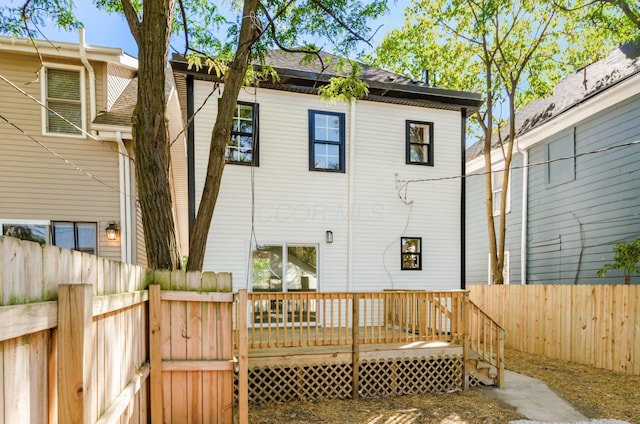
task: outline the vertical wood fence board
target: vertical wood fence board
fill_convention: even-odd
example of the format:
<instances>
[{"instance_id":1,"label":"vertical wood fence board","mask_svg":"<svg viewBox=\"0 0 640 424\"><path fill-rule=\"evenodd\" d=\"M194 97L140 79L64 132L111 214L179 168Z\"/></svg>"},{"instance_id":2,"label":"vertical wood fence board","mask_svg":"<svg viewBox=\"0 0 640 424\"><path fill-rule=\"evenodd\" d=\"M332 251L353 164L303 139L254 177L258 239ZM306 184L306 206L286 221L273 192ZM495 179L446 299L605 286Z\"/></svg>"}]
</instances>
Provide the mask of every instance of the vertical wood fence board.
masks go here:
<instances>
[{"instance_id":1,"label":"vertical wood fence board","mask_svg":"<svg viewBox=\"0 0 640 424\"><path fill-rule=\"evenodd\" d=\"M187 359L186 328L186 306L185 302L171 301L171 355L170 359L179 360ZM187 404L189 400L187 397L187 372L181 371L175 371L171 373L172 380L171 387L171 398L172 412L171 421L174 423L186 423L188 419L187 414ZM177 283L176 287L180 287L179 277L175 279L172 277L172 285Z\"/></svg>"},{"instance_id":2,"label":"vertical wood fence board","mask_svg":"<svg viewBox=\"0 0 640 424\"><path fill-rule=\"evenodd\" d=\"M164 359L171 359L171 335L172 331L171 326L171 302L167 301L162 301L161 304L161 358ZM163 412L164 422L169 423L171 422L172 412L171 391L172 387L172 373L164 372L162 374L163 400ZM161 289L163 288L161 283L160 285ZM167 290L169 286L167 282Z\"/></svg>"},{"instance_id":3,"label":"vertical wood fence board","mask_svg":"<svg viewBox=\"0 0 640 424\"><path fill-rule=\"evenodd\" d=\"M216 349L216 327L215 323L217 319L216 309L213 303L208 302L202 305L202 359L216 359L217 354ZM202 378L203 416L205 422L216 422L212 419L217 408L214 401L217 391L217 373L204 372ZM215 273L207 272L201 274L201 287L204 292L209 292L216 291L217 286L217 282Z\"/></svg>"},{"instance_id":4,"label":"vertical wood fence board","mask_svg":"<svg viewBox=\"0 0 640 424\"><path fill-rule=\"evenodd\" d=\"M236 328L238 333L238 356L239 362L238 385L238 418L239 424L248 424L248 341L247 337L248 335L246 330L247 326L247 304L248 302L246 289L241 289L238 295L238 315Z\"/></svg>"},{"instance_id":5,"label":"vertical wood fence board","mask_svg":"<svg viewBox=\"0 0 640 424\"><path fill-rule=\"evenodd\" d=\"M470 299L486 308L486 312L493 316L504 316L502 323L506 330L506 346L527 352L636 375L640 374L640 286L636 285L546 285L519 286L470 286Z\"/></svg>"},{"instance_id":6,"label":"vertical wood fence board","mask_svg":"<svg viewBox=\"0 0 640 424\"><path fill-rule=\"evenodd\" d=\"M8 340L4 342L4 383L5 423L26 423L31 422L29 406L29 389L25 381L28 381L29 375L29 346L25 343L27 336L19 338Z\"/></svg>"},{"instance_id":7,"label":"vertical wood fence board","mask_svg":"<svg viewBox=\"0 0 640 424\"><path fill-rule=\"evenodd\" d=\"M199 302L187 302L187 325L186 329L187 339L187 358L197 360L203 359L202 354L202 309L206 306ZM203 372L197 371L187 373L187 386L188 410L189 422L197 423L202 422L203 417L202 412L203 405L202 392L202 376ZM186 275L187 290L198 291L201 289L200 279L194 273L190 273Z\"/></svg>"},{"instance_id":8,"label":"vertical wood fence board","mask_svg":"<svg viewBox=\"0 0 640 424\"><path fill-rule=\"evenodd\" d=\"M59 291L58 325L59 333L58 348L59 424L76 423L89 424L91 417L91 412L87 404L89 395L88 391L91 386L90 376L88 370L90 366L92 303L92 286L85 284L77 285L60 285Z\"/></svg>"},{"instance_id":9,"label":"vertical wood fence board","mask_svg":"<svg viewBox=\"0 0 640 424\"><path fill-rule=\"evenodd\" d=\"M57 423L58 417L58 376L57 371L58 367L57 354L57 349L58 331L57 328L50 330L50 345L48 351L48 403L49 407L48 410L48 423Z\"/></svg>"},{"instance_id":10,"label":"vertical wood fence board","mask_svg":"<svg viewBox=\"0 0 640 424\"><path fill-rule=\"evenodd\" d=\"M0 366L0 422L4 423L8 421L5 412L5 398L4 394L6 391L4 371L4 354L6 342L0 342L0 364L3 366ZM2 247L2 238L0 238L0 254ZM1 275L1 269L0 272Z\"/></svg>"},{"instance_id":11,"label":"vertical wood fence board","mask_svg":"<svg viewBox=\"0 0 640 424\"><path fill-rule=\"evenodd\" d=\"M151 420L152 424L162 423L163 419L163 379L161 366L162 356L161 311L160 285L154 284L149 286L149 312L150 344L149 348L150 358L150 388L151 410Z\"/></svg>"}]
</instances>

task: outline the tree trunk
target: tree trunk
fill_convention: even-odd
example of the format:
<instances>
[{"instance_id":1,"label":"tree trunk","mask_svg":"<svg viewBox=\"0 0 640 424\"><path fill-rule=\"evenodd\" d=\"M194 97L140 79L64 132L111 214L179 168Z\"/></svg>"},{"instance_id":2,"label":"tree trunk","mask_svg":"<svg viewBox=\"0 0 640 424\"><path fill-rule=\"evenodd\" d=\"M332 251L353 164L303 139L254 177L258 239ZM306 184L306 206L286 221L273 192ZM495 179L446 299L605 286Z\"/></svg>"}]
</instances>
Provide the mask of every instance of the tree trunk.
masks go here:
<instances>
[{"instance_id":1,"label":"tree trunk","mask_svg":"<svg viewBox=\"0 0 640 424\"><path fill-rule=\"evenodd\" d=\"M180 265L180 258L176 241L169 178L170 150L166 111L165 84L165 75L174 0L149 0L144 2L144 17L139 26L138 38L139 58L138 81L138 96L133 121L133 137L135 146L136 174L148 262L148 266L155 269L177 269Z\"/></svg>"},{"instance_id":2,"label":"tree trunk","mask_svg":"<svg viewBox=\"0 0 640 424\"><path fill-rule=\"evenodd\" d=\"M489 88L487 95L487 123L484 129L484 151L485 173L485 194L486 212L488 236L489 240L490 274L490 283L497 284L502 284L502 265L500 262L500 257L497 251L497 247L495 227L495 222L493 214L492 160L491 159L493 128L493 116L492 112L493 104L493 95ZM491 70L491 61L485 62L486 70L487 87L493 87L493 76Z\"/></svg>"},{"instance_id":3,"label":"tree trunk","mask_svg":"<svg viewBox=\"0 0 640 424\"><path fill-rule=\"evenodd\" d=\"M247 69L252 45L259 36L252 17L256 15L258 4L257 0L245 0L244 4L243 17L238 45L234 59L224 76L224 90L218 106L218 111L211 138L208 164L203 191L190 240L189 259L187 265L187 271L202 271L207 240L215 206L219 192L225 161L225 153L231 130L234 111L236 107L238 94L242 86Z\"/></svg>"}]
</instances>

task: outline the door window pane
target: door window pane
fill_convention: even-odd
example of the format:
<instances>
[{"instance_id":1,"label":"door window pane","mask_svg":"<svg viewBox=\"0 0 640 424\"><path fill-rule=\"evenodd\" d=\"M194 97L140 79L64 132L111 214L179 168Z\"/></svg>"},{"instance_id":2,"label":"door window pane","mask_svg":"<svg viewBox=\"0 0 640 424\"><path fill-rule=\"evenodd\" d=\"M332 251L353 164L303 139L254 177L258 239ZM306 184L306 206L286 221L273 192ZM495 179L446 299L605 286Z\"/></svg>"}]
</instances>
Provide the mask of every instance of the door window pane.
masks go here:
<instances>
[{"instance_id":1,"label":"door window pane","mask_svg":"<svg viewBox=\"0 0 640 424\"><path fill-rule=\"evenodd\" d=\"M317 250L316 246L289 246L287 249L287 276L286 274L287 291L317 291Z\"/></svg>"},{"instance_id":2,"label":"door window pane","mask_svg":"<svg viewBox=\"0 0 640 424\"><path fill-rule=\"evenodd\" d=\"M266 245L258 246L252 253L252 290L256 292L264 292L268 291L279 292L283 291L282 282L283 256L283 246L273 246Z\"/></svg>"}]
</instances>

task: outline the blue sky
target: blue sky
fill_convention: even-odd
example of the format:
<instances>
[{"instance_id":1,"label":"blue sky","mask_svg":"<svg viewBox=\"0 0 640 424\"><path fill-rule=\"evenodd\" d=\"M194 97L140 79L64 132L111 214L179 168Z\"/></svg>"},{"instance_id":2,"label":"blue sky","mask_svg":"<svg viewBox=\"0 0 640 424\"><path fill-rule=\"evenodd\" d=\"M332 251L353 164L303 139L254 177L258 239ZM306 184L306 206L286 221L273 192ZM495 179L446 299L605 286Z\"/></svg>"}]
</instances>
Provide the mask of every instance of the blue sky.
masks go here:
<instances>
[{"instance_id":1,"label":"blue sky","mask_svg":"<svg viewBox=\"0 0 640 424\"><path fill-rule=\"evenodd\" d=\"M76 1L76 15L86 28L85 35L86 43L91 45L122 48L126 53L135 57L137 56L137 47L131 35L126 21L122 15L116 14L111 15L97 9L92 2L86 0ZM392 29L401 27L404 22L404 9L410 4L410 0L389 0L388 6L390 11L386 16L372 23L371 27L376 28L382 25L374 40L374 45L380 42L386 33ZM43 29L44 35L53 41L79 42L78 32L62 32L53 25L49 25Z\"/></svg>"}]
</instances>

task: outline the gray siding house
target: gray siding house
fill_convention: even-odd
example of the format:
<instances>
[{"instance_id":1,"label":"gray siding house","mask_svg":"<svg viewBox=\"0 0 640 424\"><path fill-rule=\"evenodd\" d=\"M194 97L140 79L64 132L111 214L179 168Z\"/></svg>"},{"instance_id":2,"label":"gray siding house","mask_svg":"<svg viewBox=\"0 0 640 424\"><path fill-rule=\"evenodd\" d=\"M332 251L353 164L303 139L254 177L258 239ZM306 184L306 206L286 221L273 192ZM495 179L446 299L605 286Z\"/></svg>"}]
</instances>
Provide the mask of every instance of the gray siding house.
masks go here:
<instances>
[{"instance_id":1,"label":"gray siding house","mask_svg":"<svg viewBox=\"0 0 640 424\"><path fill-rule=\"evenodd\" d=\"M640 43L623 45L607 57L581 69L563 79L549 98L535 100L518 112L516 119L517 135L509 187L510 195L507 220L505 282L512 284L586 284L623 283L623 273L609 270L605 278L598 278L597 270L612 260L614 243L634 241L640 234ZM484 176L477 175L485 171L480 145L474 145L467 150L467 210L467 280L469 284L488 284L488 248L484 198ZM492 155L494 173L500 171L501 155L495 150ZM632 276L632 283L640 283L640 276ZM503 187L494 186L494 193Z\"/></svg>"}]
</instances>

